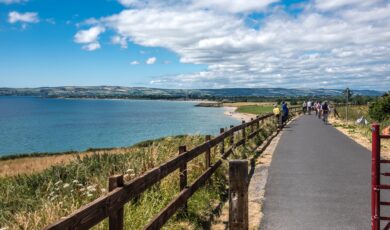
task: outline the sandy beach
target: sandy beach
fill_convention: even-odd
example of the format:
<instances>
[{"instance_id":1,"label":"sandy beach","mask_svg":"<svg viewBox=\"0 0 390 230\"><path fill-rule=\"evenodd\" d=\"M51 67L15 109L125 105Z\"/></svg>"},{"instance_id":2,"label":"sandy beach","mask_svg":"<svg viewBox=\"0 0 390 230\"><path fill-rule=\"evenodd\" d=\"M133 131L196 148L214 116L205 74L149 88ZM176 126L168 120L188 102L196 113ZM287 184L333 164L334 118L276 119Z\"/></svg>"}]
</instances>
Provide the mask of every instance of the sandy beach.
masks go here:
<instances>
[{"instance_id":1,"label":"sandy beach","mask_svg":"<svg viewBox=\"0 0 390 230\"><path fill-rule=\"evenodd\" d=\"M235 112L237 108L237 107L224 106L225 111L224 113L225 115L230 116L234 118L242 121L243 119L245 122L249 122L251 119L252 118L256 118L256 115L252 114L242 113Z\"/></svg>"}]
</instances>

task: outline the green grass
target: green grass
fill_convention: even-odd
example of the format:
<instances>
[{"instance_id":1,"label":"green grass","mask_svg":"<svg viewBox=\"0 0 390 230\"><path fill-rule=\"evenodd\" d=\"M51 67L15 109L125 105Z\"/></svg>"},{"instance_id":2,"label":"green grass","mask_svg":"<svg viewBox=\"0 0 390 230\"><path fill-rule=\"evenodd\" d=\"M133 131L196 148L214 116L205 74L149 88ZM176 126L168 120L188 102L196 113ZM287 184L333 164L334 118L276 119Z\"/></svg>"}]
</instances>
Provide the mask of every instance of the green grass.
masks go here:
<instances>
[{"instance_id":1,"label":"green grass","mask_svg":"<svg viewBox=\"0 0 390 230\"><path fill-rule=\"evenodd\" d=\"M236 111L236 112L243 113L255 114L257 115L272 112L273 107L271 106L263 106L251 105L248 105L244 106L240 106Z\"/></svg>"}]
</instances>

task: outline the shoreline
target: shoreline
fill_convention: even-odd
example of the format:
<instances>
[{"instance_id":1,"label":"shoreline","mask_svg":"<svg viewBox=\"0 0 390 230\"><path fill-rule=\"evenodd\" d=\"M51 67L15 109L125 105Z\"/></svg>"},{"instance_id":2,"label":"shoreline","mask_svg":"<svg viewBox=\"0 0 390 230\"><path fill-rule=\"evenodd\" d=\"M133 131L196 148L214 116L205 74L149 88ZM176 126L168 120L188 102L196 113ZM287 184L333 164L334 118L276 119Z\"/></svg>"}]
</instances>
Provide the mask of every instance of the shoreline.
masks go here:
<instances>
[{"instance_id":1,"label":"shoreline","mask_svg":"<svg viewBox=\"0 0 390 230\"><path fill-rule=\"evenodd\" d=\"M241 113L235 111L239 108L237 107L227 106L223 106L224 110L224 115L229 116L237 120L248 122L253 118L253 119L256 118L256 115L253 114Z\"/></svg>"},{"instance_id":2,"label":"shoreline","mask_svg":"<svg viewBox=\"0 0 390 230\"><path fill-rule=\"evenodd\" d=\"M13 154L5 155L0 157L0 175L13 175L21 172L17 172L9 173L7 165L19 164L22 166L21 169L34 172L35 171L39 171L42 169L34 170L32 164L39 164L40 161L51 161L55 162L54 165L68 162L70 158L74 158L77 156L84 157L93 154L102 154L106 153L110 154L114 153L114 154L131 149L133 147L138 146L142 143L148 142L152 142L161 139L168 138L171 136L166 136L152 140L148 140L142 141L133 145L127 146L123 146L104 148L89 148L85 150L77 151L50 152L39 152L19 154ZM249 122L252 118L256 118L256 115L243 113L235 112L238 107L228 106L223 106L224 112L223 110L224 116L229 116L236 120L241 121ZM110 100L129 100L127 99L107 99Z\"/></svg>"}]
</instances>

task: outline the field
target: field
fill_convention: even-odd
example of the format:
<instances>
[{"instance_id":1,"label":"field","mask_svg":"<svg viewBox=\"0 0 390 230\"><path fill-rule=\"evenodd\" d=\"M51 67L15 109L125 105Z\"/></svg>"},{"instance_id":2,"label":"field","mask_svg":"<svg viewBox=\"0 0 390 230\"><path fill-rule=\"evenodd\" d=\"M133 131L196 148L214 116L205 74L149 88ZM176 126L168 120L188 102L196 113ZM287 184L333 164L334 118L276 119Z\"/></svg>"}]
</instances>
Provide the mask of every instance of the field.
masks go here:
<instances>
[{"instance_id":1,"label":"field","mask_svg":"<svg viewBox=\"0 0 390 230\"><path fill-rule=\"evenodd\" d=\"M90 153L83 156L68 154L64 163L54 161L50 164L50 159L43 157L46 161L45 166L35 170L28 170L17 175L3 175L0 179L0 228L15 229L39 229L71 213L78 208L107 193L107 182L110 175L123 173L126 181L142 174L146 171L165 162L178 154L178 146L185 145L191 149L205 141L204 136L178 136L164 138L159 140L144 142L129 148L119 149L119 152L113 154L108 152ZM210 227L212 217L215 213L215 207L226 199L227 193L226 189L227 181L227 164L225 162L204 188L200 189L189 201L188 215L176 215L165 225L164 229L202 229ZM175 172L145 192L137 199L125 206L125 223L126 229L140 229L174 197L179 192L179 173ZM231 158L247 158L253 154L253 148L258 145L276 128L274 124L268 122L260 135L245 146L237 149ZM202 155L188 163L188 178L190 183L204 171L204 156ZM104 221L93 229L107 229L107 221ZM215 162L219 154L215 147L212 152L212 162ZM13 160L24 160L22 158Z\"/></svg>"},{"instance_id":2,"label":"field","mask_svg":"<svg viewBox=\"0 0 390 230\"><path fill-rule=\"evenodd\" d=\"M240 113L257 114L255 115L262 114L272 112L273 106L257 105L244 105L246 106L241 106L235 111Z\"/></svg>"},{"instance_id":3,"label":"field","mask_svg":"<svg viewBox=\"0 0 390 230\"><path fill-rule=\"evenodd\" d=\"M251 106L273 106L274 102L233 102L229 103L223 103L223 106L230 107L234 107Z\"/></svg>"}]
</instances>

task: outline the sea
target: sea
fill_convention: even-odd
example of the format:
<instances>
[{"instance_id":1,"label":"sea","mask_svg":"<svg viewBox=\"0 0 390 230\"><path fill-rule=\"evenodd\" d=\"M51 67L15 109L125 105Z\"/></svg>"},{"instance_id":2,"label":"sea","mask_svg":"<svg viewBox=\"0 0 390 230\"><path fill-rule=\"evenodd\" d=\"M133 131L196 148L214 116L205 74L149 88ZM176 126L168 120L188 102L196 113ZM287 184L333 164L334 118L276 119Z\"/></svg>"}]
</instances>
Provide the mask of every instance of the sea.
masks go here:
<instances>
[{"instance_id":1,"label":"sea","mask_svg":"<svg viewBox=\"0 0 390 230\"><path fill-rule=\"evenodd\" d=\"M81 99L51 99L35 97L9 96L0 96L0 156L45 152L83 151L89 148L104 148L129 146L142 141L168 136L188 134L214 135L219 133L219 128L239 124L238 120L224 114L224 108L195 107L198 102L180 101L150 100L115 100Z\"/></svg>"}]
</instances>

